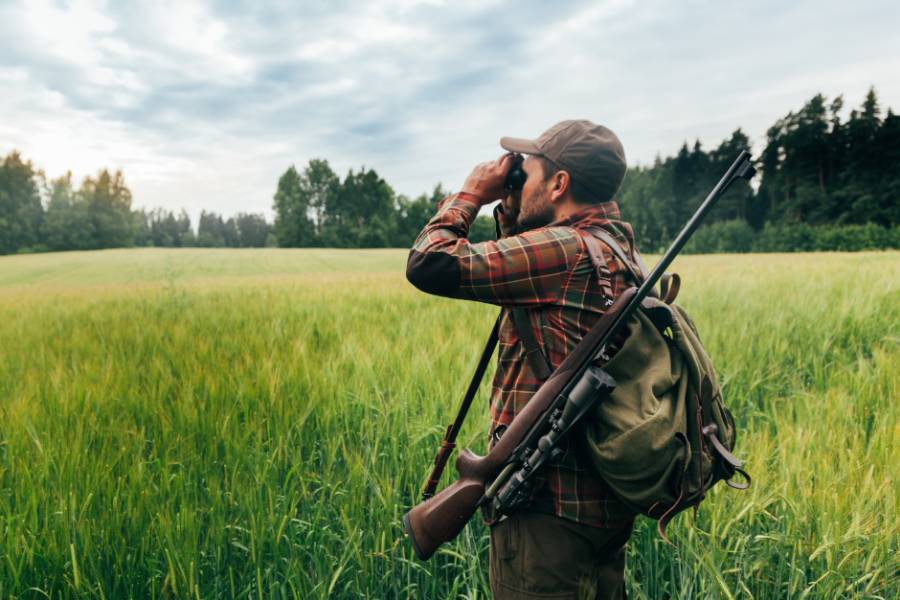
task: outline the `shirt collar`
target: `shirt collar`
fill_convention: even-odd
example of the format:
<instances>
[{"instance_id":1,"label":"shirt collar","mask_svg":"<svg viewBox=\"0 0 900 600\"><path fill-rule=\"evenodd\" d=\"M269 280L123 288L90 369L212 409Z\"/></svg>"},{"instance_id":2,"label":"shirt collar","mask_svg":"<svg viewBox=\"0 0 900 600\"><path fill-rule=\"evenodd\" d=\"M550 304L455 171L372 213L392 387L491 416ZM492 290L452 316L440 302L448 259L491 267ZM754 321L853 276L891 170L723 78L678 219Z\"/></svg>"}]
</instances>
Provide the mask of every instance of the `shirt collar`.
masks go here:
<instances>
[{"instance_id":1,"label":"shirt collar","mask_svg":"<svg viewBox=\"0 0 900 600\"><path fill-rule=\"evenodd\" d=\"M552 222L547 226L575 226L584 223L602 221L616 220L620 219L620 213L618 205L613 199L607 202L589 205L558 220Z\"/></svg>"}]
</instances>

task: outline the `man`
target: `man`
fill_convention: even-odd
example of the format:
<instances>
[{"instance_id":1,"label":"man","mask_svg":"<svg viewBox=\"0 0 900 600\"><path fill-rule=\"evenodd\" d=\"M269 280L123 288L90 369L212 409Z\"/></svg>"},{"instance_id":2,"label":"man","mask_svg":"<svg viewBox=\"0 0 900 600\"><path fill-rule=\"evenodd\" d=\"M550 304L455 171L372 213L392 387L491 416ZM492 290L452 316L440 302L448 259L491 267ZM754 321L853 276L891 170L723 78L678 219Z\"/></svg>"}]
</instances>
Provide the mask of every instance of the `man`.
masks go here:
<instances>
[{"instance_id":1,"label":"man","mask_svg":"<svg viewBox=\"0 0 900 600\"><path fill-rule=\"evenodd\" d=\"M621 143L610 129L581 119L559 122L535 140L501 138L500 145L511 153L475 167L459 192L446 197L414 243L408 259L407 279L422 291L448 297L481 301L503 307L499 338L499 359L491 397L492 445L546 379L537 376L511 316L511 308L527 308L527 325L551 369L558 367L619 293L634 283L629 270L603 242L589 245L587 227L600 227L618 241L624 251L637 261L632 228L621 219L614 197L626 172L626 161ZM624 598L625 550L635 515L611 495L572 439L562 456L547 466L529 507L499 521L486 512L490 526L490 579L494 598ZM466 239L470 225L482 206L501 199L495 210L501 235L499 240L473 244ZM506 193L504 180L517 157L513 153L527 155L522 165L526 178L520 193ZM606 268L598 273L590 256L592 247L599 248Z\"/></svg>"}]
</instances>

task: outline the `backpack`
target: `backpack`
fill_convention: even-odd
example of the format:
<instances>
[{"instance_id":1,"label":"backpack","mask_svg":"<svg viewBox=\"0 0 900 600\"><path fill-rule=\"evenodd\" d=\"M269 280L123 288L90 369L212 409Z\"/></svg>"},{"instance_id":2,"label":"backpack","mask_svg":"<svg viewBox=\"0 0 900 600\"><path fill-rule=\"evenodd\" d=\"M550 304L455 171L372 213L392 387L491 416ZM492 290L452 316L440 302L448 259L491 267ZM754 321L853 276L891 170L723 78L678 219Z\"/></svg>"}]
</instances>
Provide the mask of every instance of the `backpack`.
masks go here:
<instances>
[{"instance_id":1,"label":"backpack","mask_svg":"<svg viewBox=\"0 0 900 600\"><path fill-rule=\"evenodd\" d=\"M665 528L671 518L688 507L696 509L710 488L722 479L732 488L745 489L750 486L750 476L742 469L743 463L732 455L736 437L734 418L724 403L715 368L688 313L674 302L680 288L680 278L675 274L662 280L660 297L647 296L628 324L628 335L603 368L616 380L616 387L609 399L598 403L582 421L578 438L582 450L611 491L636 512L657 520L659 534L665 539ZM597 227L582 231L598 276L608 278L609 271L596 239L602 240L626 266L639 286L644 280L646 269L638 254L632 262L612 236ZM737 483L730 478L739 473L744 480Z\"/></svg>"},{"instance_id":2,"label":"backpack","mask_svg":"<svg viewBox=\"0 0 900 600\"><path fill-rule=\"evenodd\" d=\"M622 502L637 512L657 520L659 534L665 539L665 528L672 517L688 507L697 508L709 489L721 480L735 489L746 489L752 481L732 453L736 438L734 418L724 403L715 369L687 312L674 302L680 287L680 277L672 275L662 279L660 297L648 296L627 325L629 332L603 368L618 382L610 398L596 404L581 422L576 437L581 450L610 489ZM609 280L609 271L597 240L602 240L626 266L638 286L644 280L646 269L636 252L630 258L608 233L597 227L580 230L600 281ZM744 481L731 481L739 473Z\"/></svg>"}]
</instances>

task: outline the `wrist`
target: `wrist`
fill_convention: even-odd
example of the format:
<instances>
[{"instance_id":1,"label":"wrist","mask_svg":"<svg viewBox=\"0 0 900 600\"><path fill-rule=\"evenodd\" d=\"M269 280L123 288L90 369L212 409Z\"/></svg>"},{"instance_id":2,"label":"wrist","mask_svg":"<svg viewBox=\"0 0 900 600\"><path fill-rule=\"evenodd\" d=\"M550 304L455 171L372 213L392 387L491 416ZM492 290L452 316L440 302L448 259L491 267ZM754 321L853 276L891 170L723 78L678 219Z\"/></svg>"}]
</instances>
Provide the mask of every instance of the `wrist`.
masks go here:
<instances>
[{"instance_id":1,"label":"wrist","mask_svg":"<svg viewBox=\"0 0 900 600\"><path fill-rule=\"evenodd\" d=\"M466 200L474 203L480 207L485 203L483 199L475 193L470 191L462 190L457 193L457 197L463 200Z\"/></svg>"}]
</instances>

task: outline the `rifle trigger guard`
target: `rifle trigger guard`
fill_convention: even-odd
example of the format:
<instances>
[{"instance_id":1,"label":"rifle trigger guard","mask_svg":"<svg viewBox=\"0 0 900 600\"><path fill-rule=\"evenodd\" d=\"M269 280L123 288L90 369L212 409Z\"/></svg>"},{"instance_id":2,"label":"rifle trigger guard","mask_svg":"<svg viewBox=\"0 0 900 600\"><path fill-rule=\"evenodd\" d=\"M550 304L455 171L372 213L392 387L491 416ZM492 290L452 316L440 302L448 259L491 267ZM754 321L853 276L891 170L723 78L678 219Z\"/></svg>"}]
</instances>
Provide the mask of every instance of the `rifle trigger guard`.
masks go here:
<instances>
[{"instance_id":1,"label":"rifle trigger guard","mask_svg":"<svg viewBox=\"0 0 900 600\"><path fill-rule=\"evenodd\" d=\"M494 444L498 443L503 435L507 429L507 425L500 424L496 427L491 434L491 439Z\"/></svg>"}]
</instances>

